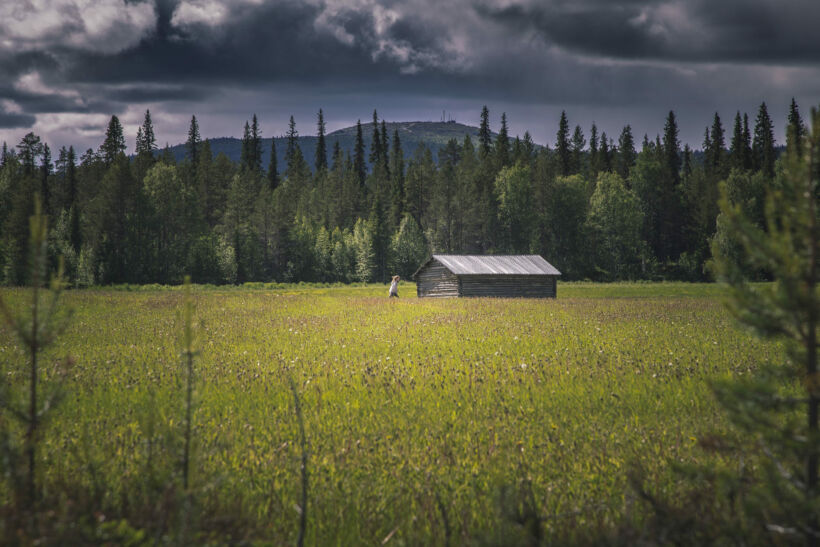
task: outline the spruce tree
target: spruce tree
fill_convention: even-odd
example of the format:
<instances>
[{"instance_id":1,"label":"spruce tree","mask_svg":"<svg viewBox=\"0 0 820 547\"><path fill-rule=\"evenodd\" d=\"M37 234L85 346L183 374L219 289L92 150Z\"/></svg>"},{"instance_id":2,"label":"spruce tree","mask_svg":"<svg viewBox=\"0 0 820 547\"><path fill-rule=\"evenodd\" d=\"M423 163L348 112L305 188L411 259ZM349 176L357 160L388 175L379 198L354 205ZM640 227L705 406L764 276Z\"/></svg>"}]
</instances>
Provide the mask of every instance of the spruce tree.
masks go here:
<instances>
[{"instance_id":1,"label":"spruce tree","mask_svg":"<svg viewBox=\"0 0 820 547\"><path fill-rule=\"evenodd\" d=\"M682 179L685 181L689 179L692 173L692 151L688 143L684 145L682 160L682 169L681 167Z\"/></svg>"},{"instance_id":2,"label":"spruce tree","mask_svg":"<svg viewBox=\"0 0 820 547\"><path fill-rule=\"evenodd\" d=\"M271 137L271 148L269 164L267 175L267 179L269 184L269 188L272 192L279 184L280 180L278 170L277 155L276 148L275 137Z\"/></svg>"},{"instance_id":3,"label":"spruce tree","mask_svg":"<svg viewBox=\"0 0 820 547\"><path fill-rule=\"evenodd\" d=\"M807 134L807 130L801 118L798 107L794 98L792 98L788 117L787 138L787 146L801 154L803 150L803 142Z\"/></svg>"},{"instance_id":4,"label":"spruce tree","mask_svg":"<svg viewBox=\"0 0 820 547\"><path fill-rule=\"evenodd\" d=\"M634 141L630 125L626 125L623 129L619 137L616 171L624 181L628 181L630 171L635 163L637 155L635 148Z\"/></svg>"},{"instance_id":5,"label":"spruce tree","mask_svg":"<svg viewBox=\"0 0 820 547\"><path fill-rule=\"evenodd\" d=\"M656 138L655 148L663 170L663 178L659 182L657 208L653 216L658 219L659 231L655 250L659 259L664 260L675 260L683 249L683 237L682 230L685 220L682 208L681 196L679 192L681 164L680 149L677 124L674 112L670 111L665 122L663 142Z\"/></svg>"},{"instance_id":6,"label":"spruce tree","mask_svg":"<svg viewBox=\"0 0 820 547\"><path fill-rule=\"evenodd\" d=\"M485 158L490 154L492 143L492 137L489 122L489 114L487 106L484 105L481 112L479 134L479 155L481 159Z\"/></svg>"},{"instance_id":7,"label":"spruce tree","mask_svg":"<svg viewBox=\"0 0 820 547\"><path fill-rule=\"evenodd\" d=\"M243 135L241 144L240 159L240 169L246 170L250 169L252 158L250 123L246 120L243 131Z\"/></svg>"},{"instance_id":8,"label":"spruce tree","mask_svg":"<svg viewBox=\"0 0 820 547\"><path fill-rule=\"evenodd\" d=\"M291 174L296 166L297 155L300 154L298 142L298 131L296 130L294 118L291 114L289 121L287 136L287 143L285 159L286 163L286 168L289 176Z\"/></svg>"},{"instance_id":9,"label":"spruce tree","mask_svg":"<svg viewBox=\"0 0 820 547\"><path fill-rule=\"evenodd\" d=\"M388 178L390 175L390 171L388 158L388 154L390 147L389 138L387 132L386 123L383 118L381 121L381 143L382 159Z\"/></svg>"},{"instance_id":10,"label":"spruce tree","mask_svg":"<svg viewBox=\"0 0 820 547\"><path fill-rule=\"evenodd\" d=\"M663 151L664 163L668 173L673 183L673 187L677 187L680 181L680 168L681 164L680 153L680 145L678 135L678 129L674 112L670 111L667 117L664 128Z\"/></svg>"},{"instance_id":11,"label":"spruce tree","mask_svg":"<svg viewBox=\"0 0 820 547\"><path fill-rule=\"evenodd\" d=\"M590 147L589 157L590 169L592 176L595 177L600 170L599 159L599 143L598 130L596 125L593 121L591 128L590 139L589 143Z\"/></svg>"},{"instance_id":12,"label":"spruce tree","mask_svg":"<svg viewBox=\"0 0 820 547\"><path fill-rule=\"evenodd\" d=\"M534 158L535 154L535 145L532 139L532 137L529 131L525 131L523 139L523 143L524 153L528 161Z\"/></svg>"},{"instance_id":13,"label":"spruce tree","mask_svg":"<svg viewBox=\"0 0 820 547\"><path fill-rule=\"evenodd\" d=\"M501 168L508 166L510 163L510 147L507 123L506 113L502 113L501 120L501 127L496 138L495 147L495 154L497 166Z\"/></svg>"},{"instance_id":14,"label":"spruce tree","mask_svg":"<svg viewBox=\"0 0 820 547\"><path fill-rule=\"evenodd\" d=\"M387 278L387 262L390 240L390 234L385 216L384 207L379 193L377 192L374 198L368 221L372 231L372 244L376 281L381 282L385 282Z\"/></svg>"},{"instance_id":15,"label":"spruce tree","mask_svg":"<svg viewBox=\"0 0 820 547\"><path fill-rule=\"evenodd\" d=\"M139 130L136 145L136 154L152 154L157 148L156 139L150 114L150 110L146 110L143 123Z\"/></svg>"},{"instance_id":16,"label":"spruce tree","mask_svg":"<svg viewBox=\"0 0 820 547\"><path fill-rule=\"evenodd\" d=\"M704 166L708 171L711 167L711 162L712 148L713 148L710 130L707 125L704 132L703 148L704 156Z\"/></svg>"},{"instance_id":17,"label":"spruce tree","mask_svg":"<svg viewBox=\"0 0 820 547\"><path fill-rule=\"evenodd\" d=\"M559 126L556 143L556 151L558 155L560 170L560 174L566 176L570 174L572 165L571 159L569 137L569 129L567 117L565 111L562 111L561 117L559 122Z\"/></svg>"},{"instance_id":18,"label":"spruce tree","mask_svg":"<svg viewBox=\"0 0 820 547\"><path fill-rule=\"evenodd\" d=\"M612 172L612 151L606 132L601 132L600 142L601 142L598 155L599 159L599 170L607 172Z\"/></svg>"},{"instance_id":19,"label":"spruce tree","mask_svg":"<svg viewBox=\"0 0 820 547\"><path fill-rule=\"evenodd\" d=\"M40 191L42 206L44 214L49 215L51 205L50 186L50 179L52 172L52 160L50 148L47 143L43 145L43 151L40 170Z\"/></svg>"},{"instance_id":20,"label":"spruce tree","mask_svg":"<svg viewBox=\"0 0 820 547\"><path fill-rule=\"evenodd\" d=\"M754 168L754 164L751 138L748 114L744 112L743 121L743 169L750 170Z\"/></svg>"},{"instance_id":21,"label":"spruce tree","mask_svg":"<svg viewBox=\"0 0 820 547\"><path fill-rule=\"evenodd\" d=\"M64 182L66 190L65 205L65 209L69 211L69 240L75 252L80 252L81 240L79 218L79 213L76 206L78 193L77 188L76 155L74 148L70 146L65 157L64 170Z\"/></svg>"},{"instance_id":22,"label":"spruce tree","mask_svg":"<svg viewBox=\"0 0 820 547\"><path fill-rule=\"evenodd\" d=\"M725 139L724 132L719 114L716 111L711 129L711 148L706 152L707 172L714 174L720 179L724 178L728 173L725 172Z\"/></svg>"},{"instance_id":23,"label":"spruce tree","mask_svg":"<svg viewBox=\"0 0 820 547\"><path fill-rule=\"evenodd\" d=\"M754 168L763 172L768 178L774 178L775 151L775 142L772 121L768 114L765 101L760 106L754 130L754 138L752 146Z\"/></svg>"},{"instance_id":24,"label":"spruce tree","mask_svg":"<svg viewBox=\"0 0 820 547\"><path fill-rule=\"evenodd\" d=\"M381 148L382 144L379 131L377 110L374 110L373 115L373 129L372 140L370 150L369 160L374 169L381 161L383 156L383 152Z\"/></svg>"},{"instance_id":25,"label":"spruce tree","mask_svg":"<svg viewBox=\"0 0 820 547\"><path fill-rule=\"evenodd\" d=\"M197 120L195 116L192 116L188 132L188 137L186 143L186 147L187 157L191 163L193 169L197 168L201 143L201 139Z\"/></svg>"},{"instance_id":26,"label":"spruce tree","mask_svg":"<svg viewBox=\"0 0 820 547\"><path fill-rule=\"evenodd\" d=\"M250 156L250 165L249 165L254 172L261 173L262 169L262 152L261 133L256 114L253 114L250 130L250 142L249 146Z\"/></svg>"},{"instance_id":27,"label":"spruce tree","mask_svg":"<svg viewBox=\"0 0 820 547\"><path fill-rule=\"evenodd\" d=\"M400 220L401 216L404 212L404 160L398 130L394 129L390 159L391 194L391 219L395 225Z\"/></svg>"},{"instance_id":28,"label":"spruce tree","mask_svg":"<svg viewBox=\"0 0 820 547\"><path fill-rule=\"evenodd\" d=\"M733 169L744 169L745 167L744 157L745 149L743 139L742 119L739 111L737 111L734 122L733 133L729 151L729 155L730 167Z\"/></svg>"},{"instance_id":29,"label":"spruce tree","mask_svg":"<svg viewBox=\"0 0 820 547\"><path fill-rule=\"evenodd\" d=\"M100 154L106 166L111 166L118 155L124 153L126 146L122 125L116 115L112 115L106 131L105 139L100 148ZM146 137L143 134L143 139Z\"/></svg>"},{"instance_id":30,"label":"spruce tree","mask_svg":"<svg viewBox=\"0 0 820 547\"><path fill-rule=\"evenodd\" d=\"M356 137L354 151L353 167L359 181L360 186L364 187L366 176L365 149L363 139L361 121L357 119L356 133Z\"/></svg>"},{"instance_id":31,"label":"spruce tree","mask_svg":"<svg viewBox=\"0 0 820 547\"><path fill-rule=\"evenodd\" d=\"M344 158L339 141L338 140L334 141L332 160L333 158L333 163L330 170L336 171L344 167Z\"/></svg>"},{"instance_id":32,"label":"spruce tree","mask_svg":"<svg viewBox=\"0 0 820 547\"><path fill-rule=\"evenodd\" d=\"M570 173L573 174L581 172L583 165L583 151L586 145L586 140L580 126L576 124L571 143L571 166Z\"/></svg>"},{"instance_id":33,"label":"spruce tree","mask_svg":"<svg viewBox=\"0 0 820 547\"><path fill-rule=\"evenodd\" d=\"M326 128L322 110L320 107L317 118L317 140L315 160L315 166L317 173L327 169L327 151L325 139L325 132Z\"/></svg>"}]
</instances>

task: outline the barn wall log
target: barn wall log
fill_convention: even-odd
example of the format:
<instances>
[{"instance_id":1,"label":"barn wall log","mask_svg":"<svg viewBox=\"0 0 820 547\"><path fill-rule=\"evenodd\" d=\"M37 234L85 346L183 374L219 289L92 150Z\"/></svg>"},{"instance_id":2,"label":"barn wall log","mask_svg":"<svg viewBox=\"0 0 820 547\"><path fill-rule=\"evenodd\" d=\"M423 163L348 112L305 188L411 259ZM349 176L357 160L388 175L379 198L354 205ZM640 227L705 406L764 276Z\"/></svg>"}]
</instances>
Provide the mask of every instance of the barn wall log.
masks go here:
<instances>
[{"instance_id":1,"label":"barn wall log","mask_svg":"<svg viewBox=\"0 0 820 547\"><path fill-rule=\"evenodd\" d=\"M416 277L417 285L417 293L418 297L455 297L459 296L459 282L458 278L437 261L433 260L423 270L419 271Z\"/></svg>"},{"instance_id":2,"label":"barn wall log","mask_svg":"<svg viewBox=\"0 0 820 547\"><path fill-rule=\"evenodd\" d=\"M556 292L555 276L546 276L526 275L522 276L508 275L493 276L475 275L459 275L462 296L481 297L520 297L539 298L556 297Z\"/></svg>"}]
</instances>

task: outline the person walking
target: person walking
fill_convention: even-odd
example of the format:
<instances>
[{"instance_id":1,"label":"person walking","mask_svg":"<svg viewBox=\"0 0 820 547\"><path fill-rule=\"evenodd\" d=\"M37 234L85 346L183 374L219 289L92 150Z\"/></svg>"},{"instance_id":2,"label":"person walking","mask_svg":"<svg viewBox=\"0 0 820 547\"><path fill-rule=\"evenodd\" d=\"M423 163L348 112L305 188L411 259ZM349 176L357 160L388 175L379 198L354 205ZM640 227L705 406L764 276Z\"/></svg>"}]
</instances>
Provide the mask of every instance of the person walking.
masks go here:
<instances>
[{"instance_id":1,"label":"person walking","mask_svg":"<svg viewBox=\"0 0 820 547\"><path fill-rule=\"evenodd\" d=\"M398 298L398 291L397 286L400 279L400 276L396 275L392 277L392 280L389 291L389 298L395 297Z\"/></svg>"}]
</instances>

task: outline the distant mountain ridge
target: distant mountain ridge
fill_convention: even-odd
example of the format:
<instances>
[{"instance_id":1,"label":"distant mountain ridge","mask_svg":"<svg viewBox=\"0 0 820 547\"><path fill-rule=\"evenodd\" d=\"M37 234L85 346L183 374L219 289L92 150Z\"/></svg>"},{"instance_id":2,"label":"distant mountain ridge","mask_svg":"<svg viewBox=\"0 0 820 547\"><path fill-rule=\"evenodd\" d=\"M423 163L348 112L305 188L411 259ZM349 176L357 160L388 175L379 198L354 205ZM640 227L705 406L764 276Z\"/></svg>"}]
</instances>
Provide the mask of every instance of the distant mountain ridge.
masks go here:
<instances>
[{"instance_id":1,"label":"distant mountain ridge","mask_svg":"<svg viewBox=\"0 0 820 547\"><path fill-rule=\"evenodd\" d=\"M466 135L470 136L474 146L478 147L479 128L454 122L436 122L415 121L411 122L385 122L391 145L395 130L398 130L405 160L410 159L418 147L423 144L430 148L433 154L433 158L437 161L439 150L444 147L449 140L455 138L461 145ZM334 142L338 142L343 152L353 156L356 136L356 127L352 126L329 133L325 136L329 165L331 165ZM208 138L214 156L224 152L234 163L240 161L241 147L241 139L233 137ZM314 165L317 136L299 136L298 142L304 157L313 170ZM280 173L284 168L287 137L275 137L278 164ZM367 158L372 140L373 126L372 122L362 124L363 139ZM262 138L262 161L263 167L267 169L270 160L271 138ZM170 147L170 151L177 161L184 159L186 151L184 143ZM494 140L497 134L491 133Z\"/></svg>"}]
</instances>

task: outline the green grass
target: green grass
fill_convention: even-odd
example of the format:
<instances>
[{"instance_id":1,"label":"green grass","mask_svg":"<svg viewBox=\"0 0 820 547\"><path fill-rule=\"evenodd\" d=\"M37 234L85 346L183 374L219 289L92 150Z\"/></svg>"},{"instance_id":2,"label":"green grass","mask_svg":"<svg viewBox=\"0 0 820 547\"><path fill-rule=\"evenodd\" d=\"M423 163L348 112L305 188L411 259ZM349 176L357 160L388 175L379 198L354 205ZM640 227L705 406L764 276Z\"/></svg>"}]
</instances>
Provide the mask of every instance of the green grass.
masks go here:
<instances>
[{"instance_id":1,"label":"green grass","mask_svg":"<svg viewBox=\"0 0 820 547\"><path fill-rule=\"evenodd\" d=\"M299 471L298 427L287 377L293 376L301 395L310 453L310 481L307 544L377 544L395 530L391 543L444 544L447 528L454 544L497 537L511 543L521 530L508 517L530 492L548 537L571 537L644 519L627 485L626 469L640 462L653 490L672 496L683 487L669 464L707 461L696 439L727 426L708 387L711 379L745 375L763 363L780 359L778 349L739 331L722 307L717 285L559 283L557 300L460 299L416 299L413 284L400 285L401 299L387 300L387 285L339 287L278 286L270 289L194 289L198 317L204 322L195 396L193 481L198 531L220 543L245 539L293 544L298 533ZM139 527L156 526L156 502L144 483L174 468L183 413L182 368L179 343L182 291L161 289L137 291L87 290L66 293L65 302L76 310L71 328L49 353L52 359L69 354L77 361L70 374L69 392L43 438L44 483L52 490L93 492L99 511ZM1 373L21 384L12 364L25 359L5 329L0 332ZM2 296L21 304L22 290L3 290Z\"/></svg>"}]
</instances>

